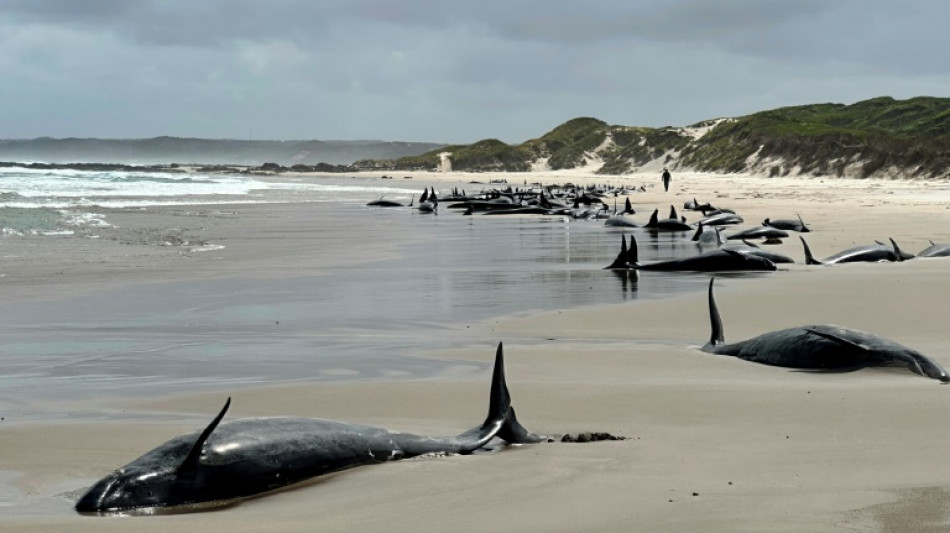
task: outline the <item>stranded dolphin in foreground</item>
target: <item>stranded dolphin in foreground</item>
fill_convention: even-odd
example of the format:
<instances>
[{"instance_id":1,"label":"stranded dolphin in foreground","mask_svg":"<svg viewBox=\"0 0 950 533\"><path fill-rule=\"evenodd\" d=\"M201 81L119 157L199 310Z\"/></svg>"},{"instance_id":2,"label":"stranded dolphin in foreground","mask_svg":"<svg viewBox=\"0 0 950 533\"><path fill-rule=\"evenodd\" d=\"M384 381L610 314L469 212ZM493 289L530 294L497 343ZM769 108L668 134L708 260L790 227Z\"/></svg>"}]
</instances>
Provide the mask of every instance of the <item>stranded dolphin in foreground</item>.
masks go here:
<instances>
[{"instance_id":1,"label":"stranded dolphin in foreground","mask_svg":"<svg viewBox=\"0 0 950 533\"><path fill-rule=\"evenodd\" d=\"M146 515L171 506L202 504L223 505L278 489L322 475L362 465L389 461L431 453L452 453L467 454L484 447L496 437L510 443L539 443L542 438L527 431L516 419L505 380L502 343L498 344L491 386L489 414L483 424L455 437L430 437L390 432L384 429L326 420L288 417L240 419L219 424L230 404L230 399L211 423L202 431L174 438L107 476L92 487L80 498L75 507L80 513L138 512ZM195 510L186 506L183 511Z\"/></svg>"},{"instance_id":2,"label":"stranded dolphin in foreground","mask_svg":"<svg viewBox=\"0 0 950 533\"><path fill-rule=\"evenodd\" d=\"M939 380L944 383L950 382L950 377L941 366L924 355L888 339L858 330L832 325L809 325L768 332L747 340L725 345L723 327L713 293L714 277L710 280L708 296L711 330L711 339L702 349L706 352L737 357L746 360L769 365L802 369L833 371L847 371L870 367L905 367L917 374Z\"/></svg>"}]
</instances>

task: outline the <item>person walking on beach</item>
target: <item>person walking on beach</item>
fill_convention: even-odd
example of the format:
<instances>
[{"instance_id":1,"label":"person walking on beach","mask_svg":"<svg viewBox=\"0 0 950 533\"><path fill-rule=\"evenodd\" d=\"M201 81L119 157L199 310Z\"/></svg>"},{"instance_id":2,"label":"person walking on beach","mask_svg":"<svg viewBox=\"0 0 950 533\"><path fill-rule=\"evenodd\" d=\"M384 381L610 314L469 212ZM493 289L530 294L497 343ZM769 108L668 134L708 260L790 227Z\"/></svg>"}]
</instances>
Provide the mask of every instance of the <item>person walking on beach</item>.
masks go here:
<instances>
[{"instance_id":1,"label":"person walking on beach","mask_svg":"<svg viewBox=\"0 0 950 533\"><path fill-rule=\"evenodd\" d=\"M662 175L662 179L664 187L664 192L668 192L669 185L671 180L671 175L667 168L664 167Z\"/></svg>"}]
</instances>

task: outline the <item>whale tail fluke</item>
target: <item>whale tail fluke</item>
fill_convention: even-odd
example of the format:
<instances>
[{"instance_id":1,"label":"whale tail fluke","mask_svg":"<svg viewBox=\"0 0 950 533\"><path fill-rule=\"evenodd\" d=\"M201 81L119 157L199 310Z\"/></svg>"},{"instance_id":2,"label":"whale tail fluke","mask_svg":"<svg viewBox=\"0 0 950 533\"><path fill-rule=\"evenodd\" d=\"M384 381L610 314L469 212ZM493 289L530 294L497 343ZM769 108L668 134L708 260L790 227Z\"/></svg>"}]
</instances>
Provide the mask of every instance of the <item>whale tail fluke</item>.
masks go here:
<instances>
[{"instance_id":1,"label":"whale tail fluke","mask_svg":"<svg viewBox=\"0 0 950 533\"><path fill-rule=\"evenodd\" d=\"M488 414L483 424L462 434L457 437L461 444L459 453L470 453L488 444L493 438L498 437L510 444L531 443L541 442L543 437L533 434L521 425L516 416L511 401L505 378L503 344L499 342L496 352L490 394L490 402Z\"/></svg>"},{"instance_id":2,"label":"whale tail fluke","mask_svg":"<svg viewBox=\"0 0 950 533\"><path fill-rule=\"evenodd\" d=\"M805 263L809 265L819 265L823 264L821 261L817 260L813 257L812 253L807 243L803 237L799 236L800 239L803 245L805 257Z\"/></svg>"},{"instance_id":3,"label":"whale tail fluke","mask_svg":"<svg viewBox=\"0 0 950 533\"><path fill-rule=\"evenodd\" d=\"M714 296L713 289L715 277L711 277L708 290L708 300L711 330L711 334L709 342L702 349L708 351L714 347L725 343L724 332L722 322Z\"/></svg>"}]
</instances>

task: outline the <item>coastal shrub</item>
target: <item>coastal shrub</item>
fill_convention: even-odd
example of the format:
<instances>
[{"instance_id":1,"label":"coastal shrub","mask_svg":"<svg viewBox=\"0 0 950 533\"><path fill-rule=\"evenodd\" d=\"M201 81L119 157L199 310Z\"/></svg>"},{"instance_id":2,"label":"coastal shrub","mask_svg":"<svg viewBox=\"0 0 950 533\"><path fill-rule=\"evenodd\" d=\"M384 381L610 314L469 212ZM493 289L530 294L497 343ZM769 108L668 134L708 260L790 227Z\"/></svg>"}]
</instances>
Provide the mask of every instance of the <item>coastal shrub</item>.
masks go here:
<instances>
[{"instance_id":1,"label":"coastal shrub","mask_svg":"<svg viewBox=\"0 0 950 533\"><path fill-rule=\"evenodd\" d=\"M861 175L871 175L892 167L921 176L946 176L950 167L950 98L922 97L899 101L889 97L879 97L851 104L822 103L778 108L731 119L696 123L694 127L714 126L700 139L694 140L678 128L655 128L609 125L595 118L581 117L567 121L541 136L512 147L496 140L487 140L471 145L440 148L419 156L396 159L394 165L398 168L438 168L440 151L453 152L454 168L461 170L528 170L535 159L546 158L552 169L575 168L610 135L614 145L600 154L604 161L600 173L623 173L652 161L676 162L679 167L711 172L744 172L753 157L759 161L768 158L785 161L776 172L787 174L795 167L805 174L841 176L853 164Z\"/></svg>"}]
</instances>

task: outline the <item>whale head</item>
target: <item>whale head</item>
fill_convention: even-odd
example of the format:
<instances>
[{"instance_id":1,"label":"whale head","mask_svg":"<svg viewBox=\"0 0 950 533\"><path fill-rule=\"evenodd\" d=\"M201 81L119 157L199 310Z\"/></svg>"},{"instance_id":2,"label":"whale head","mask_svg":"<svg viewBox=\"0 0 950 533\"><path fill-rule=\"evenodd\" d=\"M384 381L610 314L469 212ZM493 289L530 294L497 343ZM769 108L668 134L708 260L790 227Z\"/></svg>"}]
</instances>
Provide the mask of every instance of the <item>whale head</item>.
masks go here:
<instances>
[{"instance_id":1,"label":"whale head","mask_svg":"<svg viewBox=\"0 0 950 533\"><path fill-rule=\"evenodd\" d=\"M945 384L950 382L950 375L938 364L927 357L922 355L920 355L916 358L921 369L928 377L935 379Z\"/></svg>"},{"instance_id":2,"label":"whale head","mask_svg":"<svg viewBox=\"0 0 950 533\"><path fill-rule=\"evenodd\" d=\"M204 445L229 408L231 401L229 397L223 408L207 427L198 435L189 434L172 439L125 466L116 470L95 484L77 501L75 508L78 513L106 514L132 511L147 514L157 509L199 502L208 502L219 499L207 493L209 470L199 468Z\"/></svg>"},{"instance_id":3,"label":"whale head","mask_svg":"<svg viewBox=\"0 0 950 533\"><path fill-rule=\"evenodd\" d=\"M113 472L96 483L77 501L75 508L79 513L98 514L119 513L132 511L145 512L151 509L186 503L182 498L187 492L174 468L158 469L135 465L129 465Z\"/></svg>"}]
</instances>

